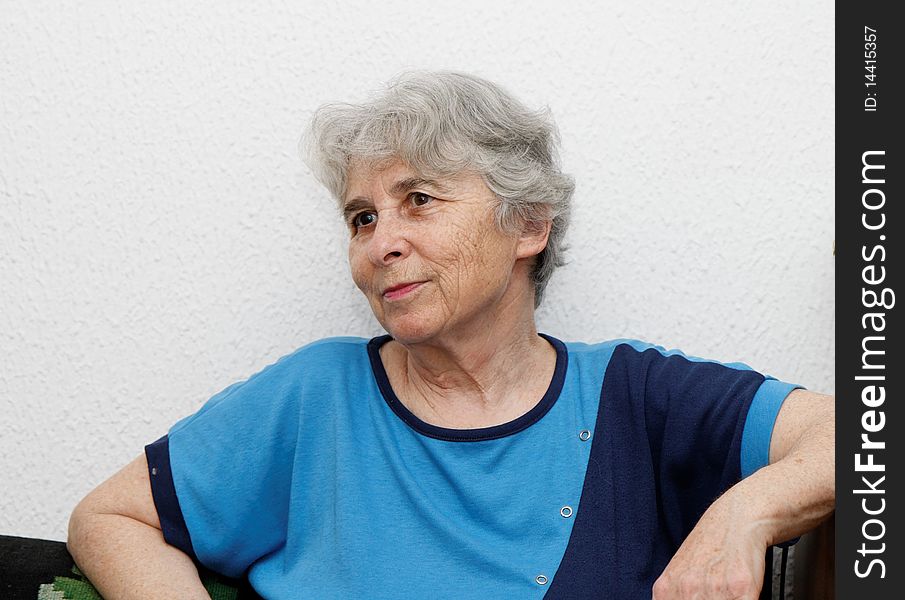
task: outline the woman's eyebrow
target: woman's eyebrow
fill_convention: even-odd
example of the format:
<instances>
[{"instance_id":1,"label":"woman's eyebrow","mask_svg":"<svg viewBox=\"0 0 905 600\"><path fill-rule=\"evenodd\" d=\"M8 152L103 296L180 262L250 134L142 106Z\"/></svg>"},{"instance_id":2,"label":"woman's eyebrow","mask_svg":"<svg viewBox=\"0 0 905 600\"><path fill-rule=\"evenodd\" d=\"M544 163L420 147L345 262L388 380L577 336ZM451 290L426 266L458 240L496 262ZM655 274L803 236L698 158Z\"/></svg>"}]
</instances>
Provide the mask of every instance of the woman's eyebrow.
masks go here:
<instances>
[{"instance_id":1,"label":"woman's eyebrow","mask_svg":"<svg viewBox=\"0 0 905 600\"><path fill-rule=\"evenodd\" d=\"M439 193L451 193L450 188L435 180L418 177L408 177L395 182L390 189L390 193L396 195L402 194L417 188L426 188L431 189ZM347 201L343 206L342 210L344 218L348 219L353 214L361 210L372 207L372 202L365 197L359 196Z\"/></svg>"},{"instance_id":2,"label":"woman's eyebrow","mask_svg":"<svg viewBox=\"0 0 905 600\"><path fill-rule=\"evenodd\" d=\"M400 194L416 188L423 187L431 188L441 193L448 193L450 190L435 180L418 177L409 177L400 180L393 184L390 190L392 194Z\"/></svg>"},{"instance_id":3,"label":"woman's eyebrow","mask_svg":"<svg viewBox=\"0 0 905 600\"><path fill-rule=\"evenodd\" d=\"M362 210L373 207L373 205L369 200L363 197L356 197L344 203L342 210L343 218L347 220L354 214Z\"/></svg>"}]
</instances>

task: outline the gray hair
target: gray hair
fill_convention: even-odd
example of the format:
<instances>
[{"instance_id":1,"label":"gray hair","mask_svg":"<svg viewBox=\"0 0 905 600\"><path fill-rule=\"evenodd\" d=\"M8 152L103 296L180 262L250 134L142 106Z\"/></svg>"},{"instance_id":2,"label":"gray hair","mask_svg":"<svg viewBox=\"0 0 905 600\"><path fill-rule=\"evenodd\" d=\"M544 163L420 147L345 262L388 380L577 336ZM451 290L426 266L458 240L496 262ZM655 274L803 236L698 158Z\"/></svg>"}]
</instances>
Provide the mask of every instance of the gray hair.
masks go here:
<instances>
[{"instance_id":1,"label":"gray hair","mask_svg":"<svg viewBox=\"0 0 905 600\"><path fill-rule=\"evenodd\" d=\"M535 308L540 305L546 286L556 267L564 265L564 238L569 219L574 180L560 170L558 151L559 135L549 109L531 111L496 84L469 74L442 71L406 73L391 81L382 94L365 104L327 104L316 110L302 143L305 159L317 178L340 203L346 191L348 170L353 159L371 164L397 158L427 177L442 177L464 172L477 172L499 200L495 210L497 224L503 232L513 233L527 225L553 220L546 248L536 257L532 274L535 292Z\"/></svg>"}]
</instances>

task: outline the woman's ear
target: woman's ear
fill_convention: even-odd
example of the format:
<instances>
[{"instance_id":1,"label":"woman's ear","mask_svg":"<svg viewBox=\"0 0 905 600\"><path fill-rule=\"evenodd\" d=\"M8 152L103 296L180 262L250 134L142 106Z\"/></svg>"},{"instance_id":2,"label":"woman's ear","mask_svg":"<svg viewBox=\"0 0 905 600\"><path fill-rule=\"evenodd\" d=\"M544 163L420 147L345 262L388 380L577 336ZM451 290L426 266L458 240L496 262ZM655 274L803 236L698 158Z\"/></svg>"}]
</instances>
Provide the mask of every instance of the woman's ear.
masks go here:
<instances>
[{"instance_id":1,"label":"woman's ear","mask_svg":"<svg viewBox=\"0 0 905 600\"><path fill-rule=\"evenodd\" d=\"M552 225L552 220L543 220L539 221L529 221L525 223L521 232L517 249L517 258L526 258L538 255L543 251L547 244Z\"/></svg>"}]
</instances>

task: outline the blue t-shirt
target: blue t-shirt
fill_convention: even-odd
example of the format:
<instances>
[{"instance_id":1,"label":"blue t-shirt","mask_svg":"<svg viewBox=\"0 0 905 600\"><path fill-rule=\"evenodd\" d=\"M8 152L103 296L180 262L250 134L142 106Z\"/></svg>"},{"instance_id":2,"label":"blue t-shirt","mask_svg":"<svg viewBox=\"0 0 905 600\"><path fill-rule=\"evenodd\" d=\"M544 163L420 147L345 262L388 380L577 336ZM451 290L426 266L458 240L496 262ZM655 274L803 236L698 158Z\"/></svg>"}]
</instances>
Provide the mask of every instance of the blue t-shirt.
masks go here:
<instances>
[{"instance_id":1,"label":"blue t-shirt","mask_svg":"<svg viewBox=\"0 0 905 600\"><path fill-rule=\"evenodd\" d=\"M784 399L795 386L759 374L744 365L702 360L631 339L592 344L565 342L542 334L558 351L554 375L545 396L527 413L508 423L480 429L446 429L422 421L397 400L377 351L390 338L329 338L307 345L210 399L198 412L177 422L166 436L146 447L153 495L165 539L211 569L235 578L244 575L264 598L370 599L479 598L649 598L651 586L710 503L742 477L767 464L773 423Z\"/></svg>"}]
</instances>

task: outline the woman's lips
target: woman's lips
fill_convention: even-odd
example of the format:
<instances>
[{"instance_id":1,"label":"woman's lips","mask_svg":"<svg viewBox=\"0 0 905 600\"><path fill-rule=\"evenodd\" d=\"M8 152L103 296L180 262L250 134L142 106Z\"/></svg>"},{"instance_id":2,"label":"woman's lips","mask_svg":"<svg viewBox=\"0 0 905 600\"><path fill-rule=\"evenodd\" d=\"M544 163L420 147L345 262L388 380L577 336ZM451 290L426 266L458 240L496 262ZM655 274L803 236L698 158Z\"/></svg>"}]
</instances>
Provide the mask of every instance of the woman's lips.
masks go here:
<instances>
[{"instance_id":1,"label":"woman's lips","mask_svg":"<svg viewBox=\"0 0 905 600\"><path fill-rule=\"evenodd\" d=\"M409 294L421 286L425 282L413 282L415 283L408 284L402 287L396 288L387 291L382 295L388 300L397 300Z\"/></svg>"}]
</instances>

